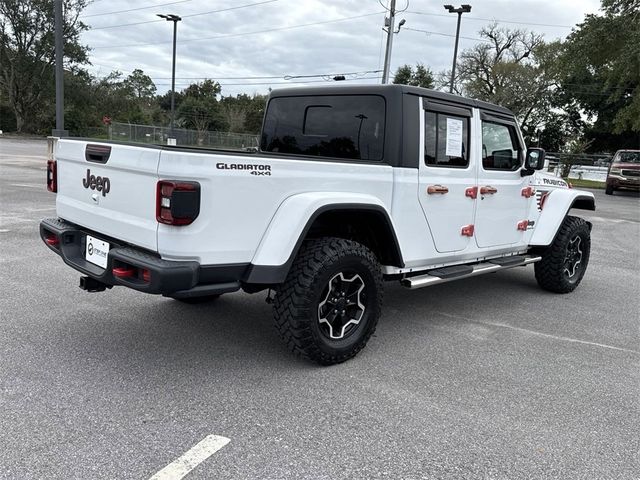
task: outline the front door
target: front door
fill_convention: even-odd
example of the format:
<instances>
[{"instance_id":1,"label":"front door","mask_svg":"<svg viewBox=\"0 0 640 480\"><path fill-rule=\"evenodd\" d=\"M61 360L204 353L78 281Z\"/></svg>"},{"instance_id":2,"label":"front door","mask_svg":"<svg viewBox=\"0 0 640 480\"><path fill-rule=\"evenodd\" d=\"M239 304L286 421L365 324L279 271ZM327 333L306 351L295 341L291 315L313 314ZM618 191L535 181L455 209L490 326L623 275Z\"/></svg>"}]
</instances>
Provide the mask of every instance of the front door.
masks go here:
<instances>
[{"instance_id":1,"label":"front door","mask_svg":"<svg viewBox=\"0 0 640 480\"><path fill-rule=\"evenodd\" d=\"M482 160L478 166L478 197L475 223L476 231L476 242L479 247L488 247L514 245L524 241L523 223L529 210L529 202L534 199L522 190L528 185L528 177L521 177L521 170L524 154L524 147L518 135L515 124L499 119L483 115L482 124Z\"/></svg>"},{"instance_id":2,"label":"front door","mask_svg":"<svg viewBox=\"0 0 640 480\"><path fill-rule=\"evenodd\" d=\"M470 126L472 109L438 103L423 99L423 116L422 121L423 153L419 168L419 200L428 224L437 251L445 253L464 250L469 244L473 235L473 220L476 201L473 194L473 187L476 183L476 163L470 143Z\"/></svg>"}]
</instances>

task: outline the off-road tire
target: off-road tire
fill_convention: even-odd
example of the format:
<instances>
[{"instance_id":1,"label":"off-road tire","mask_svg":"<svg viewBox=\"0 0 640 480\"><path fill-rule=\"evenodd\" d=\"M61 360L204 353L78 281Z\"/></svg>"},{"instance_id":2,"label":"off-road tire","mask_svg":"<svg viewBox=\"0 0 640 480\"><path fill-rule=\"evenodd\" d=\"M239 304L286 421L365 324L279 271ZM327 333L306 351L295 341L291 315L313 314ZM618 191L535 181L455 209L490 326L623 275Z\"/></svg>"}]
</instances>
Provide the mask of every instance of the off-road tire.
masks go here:
<instances>
[{"instance_id":1,"label":"off-road tire","mask_svg":"<svg viewBox=\"0 0 640 480\"><path fill-rule=\"evenodd\" d=\"M606 185L605 192L606 195L613 195L614 189L612 185Z\"/></svg>"},{"instance_id":2,"label":"off-road tire","mask_svg":"<svg viewBox=\"0 0 640 480\"><path fill-rule=\"evenodd\" d=\"M542 260L535 264L535 277L540 287L548 291L559 293L568 293L574 290L580 283L586 271L590 254L590 225L580 217L567 216L561 226L553 243L542 255ZM581 261L578 267L573 266L574 273L572 276L567 270L567 260L571 247L571 243L576 241L576 237L580 238Z\"/></svg>"},{"instance_id":3,"label":"off-road tire","mask_svg":"<svg viewBox=\"0 0 640 480\"><path fill-rule=\"evenodd\" d=\"M330 365L343 362L353 357L364 348L375 329L381 312L383 289L381 267L375 255L365 246L354 241L330 237L307 240L302 246L292 265L285 282L277 288L273 304L275 324L281 337L293 353L323 365ZM326 331L327 326L320 323L319 312L333 290L333 281L342 272L354 278L358 275L362 281L363 288L358 291L358 304L361 298L364 309L359 321L351 330L348 336L345 335L345 326L341 331L345 338L335 339L329 338Z\"/></svg>"},{"instance_id":4,"label":"off-road tire","mask_svg":"<svg viewBox=\"0 0 640 480\"><path fill-rule=\"evenodd\" d=\"M213 294L211 295L199 296L195 297L173 298L176 300L183 303L190 304L200 304L204 303L211 302L218 299L222 294Z\"/></svg>"}]
</instances>

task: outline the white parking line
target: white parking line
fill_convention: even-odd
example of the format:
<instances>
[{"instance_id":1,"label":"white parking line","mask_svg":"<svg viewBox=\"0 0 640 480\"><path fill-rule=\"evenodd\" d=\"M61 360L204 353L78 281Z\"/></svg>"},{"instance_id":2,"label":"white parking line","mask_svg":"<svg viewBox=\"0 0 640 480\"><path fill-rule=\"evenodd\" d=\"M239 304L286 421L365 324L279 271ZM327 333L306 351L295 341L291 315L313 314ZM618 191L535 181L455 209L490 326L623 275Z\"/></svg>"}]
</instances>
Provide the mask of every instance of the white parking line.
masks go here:
<instances>
[{"instance_id":1,"label":"white parking line","mask_svg":"<svg viewBox=\"0 0 640 480\"><path fill-rule=\"evenodd\" d=\"M35 188L44 190L47 187L43 187L43 184L28 184L12 183L11 186L22 187Z\"/></svg>"},{"instance_id":2,"label":"white parking line","mask_svg":"<svg viewBox=\"0 0 640 480\"><path fill-rule=\"evenodd\" d=\"M442 312L433 312L445 317L463 320L471 323L509 329L522 333L553 339L555 340L586 345L598 347L625 352L640 355L640 351L594 342L567 337L554 335L501 323L494 322L480 321L458 315L454 315Z\"/></svg>"},{"instance_id":3,"label":"white parking line","mask_svg":"<svg viewBox=\"0 0 640 480\"><path fill-rule=\"evenodd\" d=\"M56 209L56 207L55 206L51 206L49 207L36 207L38 208L27 207L26 210L28 212L35 212L52 211Z\"/></svg>"},{"instance_id":4,"label":"white parking line","mask_svg":"<svg viewBox=\"0 0 640 480\"><path fill-rule=\"evenodd\" d=\"M178 480L183 478L192 470L214 453L230 442L228 438L216 435L209 435L185 453L180 457L165 467L150 478L150 480Z\"/></svg>"},{"instance_id":5,"label":"white parking line","mask_svg":"<svg viewBox=\"0 0 640 480\"><path fill-rule=\"evenodd\" d=\"M605 223L611 223L615 224L624 223L639 223L639 222L635 220L623 219L609 218L594 216L587 216L588 219L593 221L597 221Z\"/></svg>"},{"instance_id":6,"label":"white parking line","mask_svg":"<svg viewBox=\"0 0 640 480\"><path fill-rule=\"evenodd\" d=\"M0 157L7 158L22 158L41 159L47 159L47 155L24 155L10 154L0 153Z\"/></svg>"}]
</instances>

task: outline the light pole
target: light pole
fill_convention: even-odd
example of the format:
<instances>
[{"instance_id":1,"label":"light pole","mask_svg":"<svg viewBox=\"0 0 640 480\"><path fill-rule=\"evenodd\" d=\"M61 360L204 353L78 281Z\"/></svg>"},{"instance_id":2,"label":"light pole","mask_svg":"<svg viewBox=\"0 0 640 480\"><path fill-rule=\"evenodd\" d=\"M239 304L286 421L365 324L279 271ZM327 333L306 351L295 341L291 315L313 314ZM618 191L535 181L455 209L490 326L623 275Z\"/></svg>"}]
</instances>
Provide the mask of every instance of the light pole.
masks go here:
<instances>
[{"instance_id":1,"label":"light pole","mask_svg":"<svg viewBox=\"0 0 640 480\"><path fill-rule=\"evenodd\" d=\"M56 128L52 131L52 135L59 137L67 136L68 132L64 130L64 75L63 62L64 58L63 45L64 41L63 36L63 0L54 0L55 43L55 81L56 103Z\"/></svg>"},{"instance_id":2,"label":"light pole","mask_svg":"<svg viewBox=\"0 0 640 480\"><path fill-rule=\"evenodd\" d=\"M399 23L398 30L394 31L394 27L396 10L395 8L396 4L396 0L391 0L389 11L389 18L385 17L385 27L382 29L387 32L387 41L386 45L384 66L383 73L382 84L388 83L389 77L390 64L393 40L393 35L399 33L400 29L406 22L403 18Z\"/></svg>"},{"instance_id":3,"label":"light pole","mask_svg":"<svg viewBox=\"0 0 640 480\"><path fill-rule=\"evenodd\" d=\"M176 53L177 22L183 20L178 15L170 14L156 14L158 16L174 23L173 34L173 46L172 69L171 101L170 126L170 133L173 138L173 131L175 111L175 75Z\"/></svg>"},{"instance_id":4,"label":"light pole","mask_svg":"<svg viewBox=\"0 0 640 480\"><path fill-rule=\"evenodd\" d=\"M470 13L472 6L464 3L461 7L455 8L451 5L444 5L444 8L448 10L450 14L451 13L456 13L458 14L456 35L455 40L455 44L451 77L450 84L450 93L453 93L454 80L455 76L456 64L458 47L460 27L461 21L461 17L463 13Z\"/></svg>"}]
</instances>

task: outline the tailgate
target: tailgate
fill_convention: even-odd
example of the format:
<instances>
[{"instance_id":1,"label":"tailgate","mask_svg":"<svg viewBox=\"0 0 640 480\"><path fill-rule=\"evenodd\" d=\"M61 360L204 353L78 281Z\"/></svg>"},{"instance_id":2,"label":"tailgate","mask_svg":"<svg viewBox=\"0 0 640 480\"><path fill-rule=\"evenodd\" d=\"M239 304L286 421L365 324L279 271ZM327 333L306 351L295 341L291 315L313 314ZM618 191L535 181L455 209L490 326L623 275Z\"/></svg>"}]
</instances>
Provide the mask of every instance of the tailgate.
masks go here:
<instances>
[{"instance_id":1,"label":"tailgate","mask_svg":"<svg viewBox=\"0 0 640 480\"><path fill-rule=\"evenodd\" d=\"M161 150L153 147L134 146L66 139L61 139L57 142L56 151L58 192L56 198L57 215L68 221L121 241L152 250L157 251L156 191L158 162Z\"/></svg>"}]
</instances>

